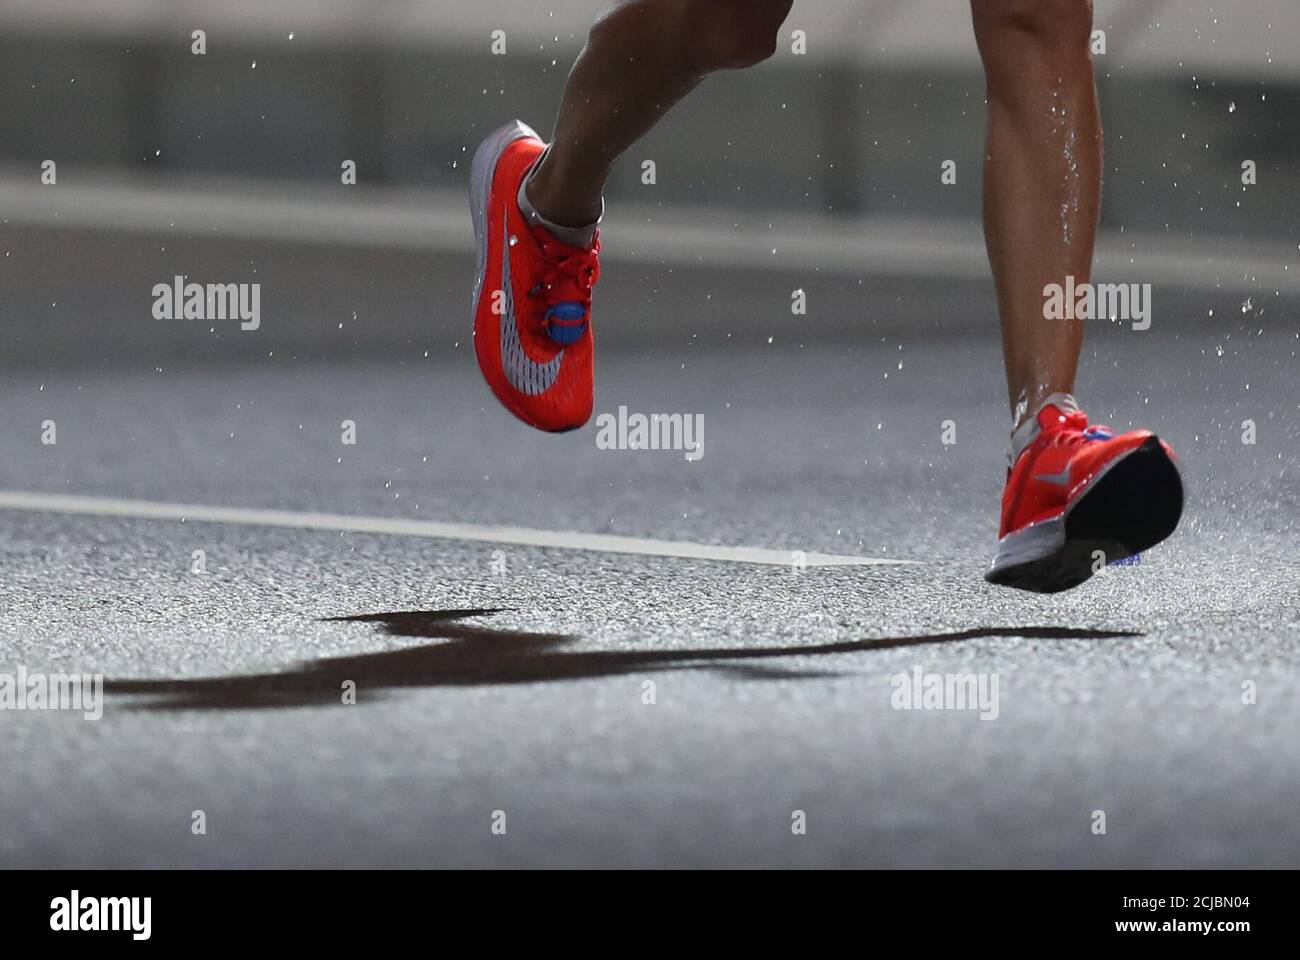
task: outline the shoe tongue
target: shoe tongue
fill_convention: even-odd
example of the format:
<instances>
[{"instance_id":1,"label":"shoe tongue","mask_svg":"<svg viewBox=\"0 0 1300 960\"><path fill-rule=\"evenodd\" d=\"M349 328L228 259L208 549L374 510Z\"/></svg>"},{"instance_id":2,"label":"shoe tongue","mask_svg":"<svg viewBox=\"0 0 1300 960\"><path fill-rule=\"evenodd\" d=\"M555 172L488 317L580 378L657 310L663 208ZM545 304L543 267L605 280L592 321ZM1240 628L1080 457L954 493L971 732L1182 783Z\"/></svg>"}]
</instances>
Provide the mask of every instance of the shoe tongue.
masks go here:
<instances>
[{"instance_id":1,"label":"shoe tongue","mask_svg":"<svg viewBox=\"0 0 1300 960\"><path fill-rule=\"evenodd\" d=\"M1066 394L1054 394L1043 402L1035 416L1029 422L1042 430L1049 430L1058 429L1065 424L1067 418L1080 412L1078 405L1073 396ZM1037 436L1038 430L1034 430L1032 435Z\"/></svg>"},{"instance_id":2,"label":"shoe tongue","mask_svg":"<svg viewBox=\"0 0 1300 960\"><path fill-rule=\"evenodd\" d=\"M1054 404L1049 404L1041 409L1034 420L1043 430L1055 429L1064 424L1070 412Z\"/></svg>"},{"instance_id":3,"label":"shoe tongue","mask_svg":"<svg viewBox=\"0 0 1300 960\"><path fill-rule=\"evenodd\" d=\"M1008 465L1013 466L1020 455L1038 436L1043 430L1059 426L1068 415L1080 411L1074 396L1067 393L1058 393L1050 396L1043 401L1034 416L1027 419L1012 433L1008 453Z\"/></svg>"},{"instance_id":4,"label":"shoe tongue","mask_svg":"<svg viewBox=\"0 0 1300 960\"><path fill-rule=\"evenodd\" d=\"M1064 419L1068 415L1079 412L1079 407L1073 395L1063 393L1054 394L1043 401L1036 418L1041 425L1046 426Z\"/></svg>"},{"instance_id":5,"label":"shoe tongue","mask_svg":"<svg viewBox=\"0 0 1300 960\"><path fill-rule=\"evenodd\" d=\"M597 233L593 232L585 245L580 245L572 241L577 238L569 236L563 236L554 229L539 222L528 222L528 229L539 246L545 244L555 253L565 256L578 256L590 252Z\"/></svg>"}]
</instances>

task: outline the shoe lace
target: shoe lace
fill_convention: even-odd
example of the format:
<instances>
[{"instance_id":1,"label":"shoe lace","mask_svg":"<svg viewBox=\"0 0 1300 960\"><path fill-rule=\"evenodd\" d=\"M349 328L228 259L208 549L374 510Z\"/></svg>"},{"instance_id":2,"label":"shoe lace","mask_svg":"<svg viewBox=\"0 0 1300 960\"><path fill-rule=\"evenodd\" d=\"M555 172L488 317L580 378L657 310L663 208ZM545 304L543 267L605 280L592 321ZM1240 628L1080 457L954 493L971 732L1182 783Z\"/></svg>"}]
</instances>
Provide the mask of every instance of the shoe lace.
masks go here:
<instances>
[{"instance_id":1,"label":"shoe lace","mask_svg":"<svg viewBox=\"0 0 1300 960\"><path fill-rule=\"evenodd\" d=\"M1081 410L1064 414L1064 421L1055 435L1053 442L1060 446L1075 447L1094 442L1110 439L1115 435L1110 427L1100 424L1090 425L1087 414Z\"/></svg>"},{"instance_id":2,"label":"shoe lace","mask_svg":"<svg viewBox=\"0 0 1300 960\"><path fill-rule=\"evenodd\" d=\"M540 296L544 294L547 303L577 302L586 306L590 305L592 288L598 280L600 274L599 259L600 242L598 236L589 250L578 250L544 240L540 244L548 266L541 281L529 291L530 296Z\"/></svg>"}]
</instances>

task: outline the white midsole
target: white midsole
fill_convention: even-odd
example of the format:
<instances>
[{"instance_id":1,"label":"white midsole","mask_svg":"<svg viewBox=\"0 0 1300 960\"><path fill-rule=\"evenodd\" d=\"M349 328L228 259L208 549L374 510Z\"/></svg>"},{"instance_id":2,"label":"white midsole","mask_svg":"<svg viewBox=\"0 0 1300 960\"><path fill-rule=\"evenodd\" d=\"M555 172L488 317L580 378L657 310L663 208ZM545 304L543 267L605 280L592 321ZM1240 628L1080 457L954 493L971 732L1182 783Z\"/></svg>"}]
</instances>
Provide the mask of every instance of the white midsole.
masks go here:
<instances>
[{"instance_id":1,"label":"white midsole","mask_svg":"<svg viewBox=\"0 0 1300 960\"><path fill-rule=\"evenodd\" d=\"M1044 558L1058 552L1065 543L1065 513L1007 535L999 540L997 552L990 569L994 574L1004 569Z\"/></svg>"},{"instance_id":2,"label":"white midsole","mask_svg":"<svg viewBox=\"0 0 1300 960\"><path fill-rule=\"evenodd\" d=\"M1089 490L1119 464L1143 448L1139 446L1114 459L1101 470L1089 478L1073 500L1059 516L1031 524L1027 527L1009 534L999 540L997 552L989 572L995 573L1010 567L1039 560L1052 555L1063 547L1066 541L1066 521L1073 508L1079 504ZM1123 559L1117 557L1107 559Z\"/></svg>"},{"instance_id":3,"label":"white midsole","mask_svg":"<svg viewBox=\"0 0 1300 960\"><path fill-rule=\"evenodd\" d=\"M498 161L508 146L517 140L530 137L538 139L537 133L521 121L515 120L499 129L485 139L476 152L472 161L470 188L471 215L476 243L476 268L471 317L476 317L482 289L484 284L489 240L487 231L488 217L488 200Z\"/></svg>"}]
</instances>

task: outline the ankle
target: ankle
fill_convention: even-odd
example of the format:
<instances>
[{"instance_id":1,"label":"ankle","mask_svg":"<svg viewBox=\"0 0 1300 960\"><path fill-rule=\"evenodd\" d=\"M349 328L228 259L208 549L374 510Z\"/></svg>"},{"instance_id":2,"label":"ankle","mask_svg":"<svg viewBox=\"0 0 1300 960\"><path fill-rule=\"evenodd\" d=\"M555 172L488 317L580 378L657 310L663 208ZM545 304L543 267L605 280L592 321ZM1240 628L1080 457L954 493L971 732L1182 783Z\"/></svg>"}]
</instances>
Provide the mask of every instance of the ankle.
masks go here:
<instances>
[{"instance_id":1,"label":"ankle","mask_svg":"<svg viewBox=\"0 0 1300 960\"><path fill-rule=\"evenodd\" d=\"M542 213L537 207L532 198L532 190L529 180L525 179L520 188L517 197L518 206L526 221L535 228L539 227L552 237L566 245L583 250L592 249L603 215L603 201L601 214L583 226L572 227L556 222Z\"/></svg>"},{"instance_id":2,"label":"ankle","mask_svg":"<svg viewBox=\"0 0 1300 960\"><path fill-rule=\"evenodd\" d=\"M583 229L598 223L603 215L604 204L599 189L592 195L589 191L578 194L564 186L569 182L595 182L595 178L577 178L563 175L548 148L525 181L521 194L537 214L551 224L568 229Z\"/></svg>"}]
</instances>

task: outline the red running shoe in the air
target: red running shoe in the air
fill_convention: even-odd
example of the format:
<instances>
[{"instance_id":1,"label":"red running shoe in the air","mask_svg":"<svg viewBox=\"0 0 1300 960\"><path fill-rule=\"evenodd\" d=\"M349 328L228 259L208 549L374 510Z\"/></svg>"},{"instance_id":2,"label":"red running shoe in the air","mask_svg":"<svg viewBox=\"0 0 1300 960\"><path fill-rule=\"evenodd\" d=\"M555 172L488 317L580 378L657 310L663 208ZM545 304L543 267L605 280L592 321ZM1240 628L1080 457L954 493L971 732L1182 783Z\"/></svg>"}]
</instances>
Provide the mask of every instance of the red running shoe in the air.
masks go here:
<instances>
[{"instance_id":1,"label":"red running shoe in the air","mask_svg":"<svg viewBox=\"0 0 1300 960\"><path fill-rule=\"evenodd\" d=\"M1091 425L1069 395L1055 395L1013 438L1014 459L1003 497L998 553L986 578L991 583L1044 593L1063 591L1084 582L1104 564L1128 558L1164 540L1175 530L1183 509L1184 495L1178 462L1171 447L1149 431L1138 430L1116 436L1108 427Z\"/></svg>"},{"instance_id":2,"label":"red running shoe in the air","mask_svg":"<svg viewBox=\"0 0 1300 960\"><path fill-rule=\"evenodd\" d=\"M530 426L553 433L577 429L589 420L593 406L593 339L591 325L591 290L599 275L599 233L595 233L591 247L586 250L563 243L544 227L528 221L518 205L521 185L546 147L533 130L517 120L488 137L477 151L472 164L471 206L478 253L474 300L474 340L477 360L491 390L506 408Z\"/></svg>"}]
</instances>

